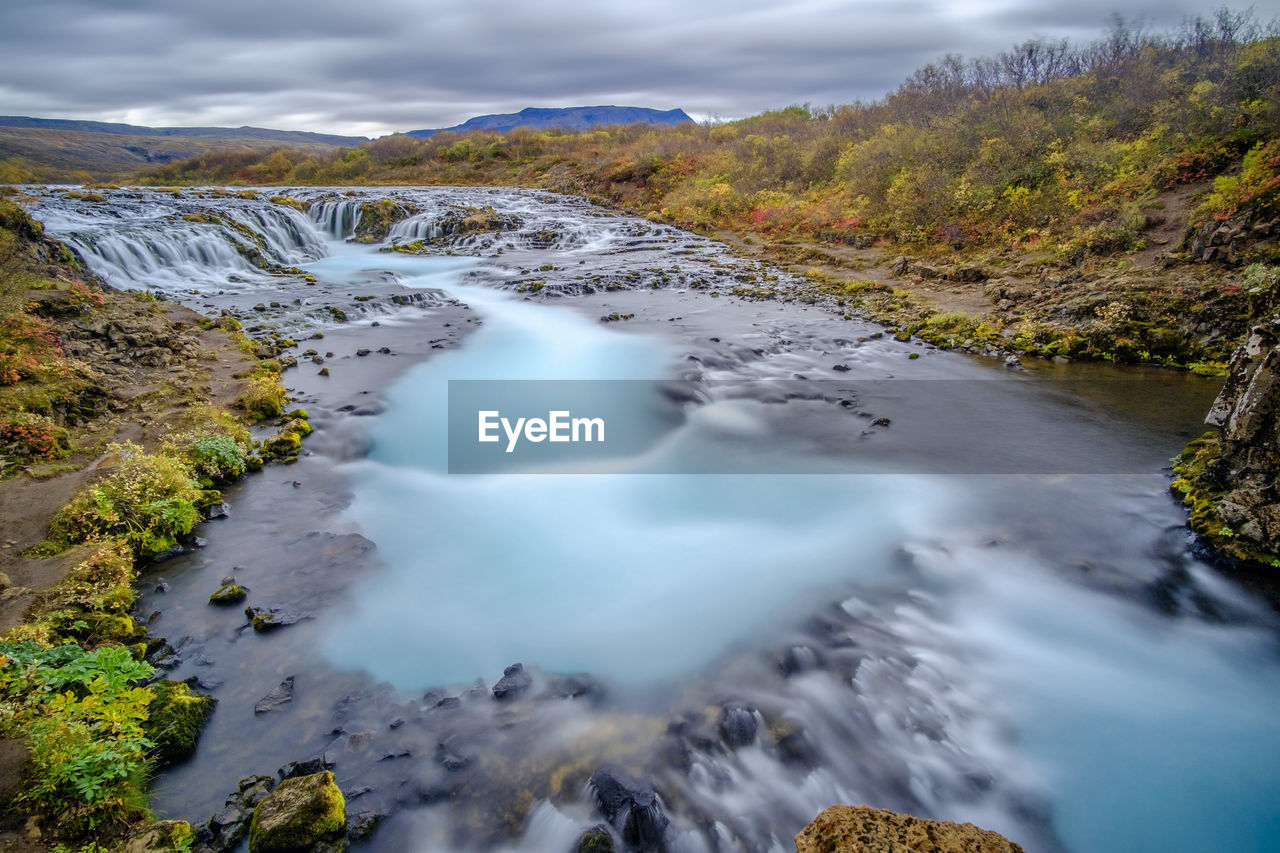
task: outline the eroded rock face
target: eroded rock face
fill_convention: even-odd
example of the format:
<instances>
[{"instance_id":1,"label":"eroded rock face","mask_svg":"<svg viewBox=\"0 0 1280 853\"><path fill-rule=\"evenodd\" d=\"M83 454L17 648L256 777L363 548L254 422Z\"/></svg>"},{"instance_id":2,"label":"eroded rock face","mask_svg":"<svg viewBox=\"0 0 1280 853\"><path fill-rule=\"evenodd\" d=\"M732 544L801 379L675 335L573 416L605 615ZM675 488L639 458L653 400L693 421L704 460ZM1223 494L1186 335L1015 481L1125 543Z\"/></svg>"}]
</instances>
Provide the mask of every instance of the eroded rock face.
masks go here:
<instances>
[{"instance_id":1,"label":"eroded rock face","mask_svg":"<svg viewBox=\"0 0 1280 853\"><path fill-rule=\"evenodd\" d=\"M310 851L329 845L342 845L345 837L346 819L345 799L330 770L320 773L283 780L255 808L249 833L249 853L290 853L294 851Z\"/></svg>"},{"instance_id":2,"label":"eroded rock face","mask_svg":"<svg viewBox=\"0 0 1280 853\"><path fill-rule=\"evenodd\" d=\"M1280 466L1280 317L1254 327L1232 358L1227 379L1205 422L1217 430L1190 444L1177 461L1173 486L1192 508L1190 524L1203 541L1219 553L1251 563L1273 563L1280 552L1280 487L1276 484Z\"/></svg>"},{"instance_id":3,"label":"eroded rock face","mask_svg":"<svg viewBox=\"0 0 1280 853\"><path fill-rule=\"evenodd\" d=\"M797 853L1023 853L1023 848L998 834L972 825L928 820L865 806L836 805L826 809L795 838Z\"/></svg>"}]
</instances>

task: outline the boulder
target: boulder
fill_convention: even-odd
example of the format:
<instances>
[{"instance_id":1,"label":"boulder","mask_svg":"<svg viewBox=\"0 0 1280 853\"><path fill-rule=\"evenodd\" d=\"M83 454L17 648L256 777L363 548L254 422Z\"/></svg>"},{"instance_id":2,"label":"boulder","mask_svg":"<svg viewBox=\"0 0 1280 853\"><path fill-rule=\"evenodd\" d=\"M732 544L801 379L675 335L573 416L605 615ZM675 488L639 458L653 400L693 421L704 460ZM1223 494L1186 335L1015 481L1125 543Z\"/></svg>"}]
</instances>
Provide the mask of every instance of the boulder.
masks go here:
<instances>
[{"instance_id":1,"label":"boulder","mask_svg":"<svg viewBox=\"0 0 1280 853\"><path fill-rule=\"evenodd\" d=\"M188 822L180 821L163 821L148 825L129 837L119 849L121 853L179 853L188 849L194 836L193 830Z\"/></svg>"},{"instance_id":2,"label":"boulder","mask_svg":"<svg viewBox=\"0 0 1280 853\"><path fill-rule=\"evenodd\" d=\"M347 818L344 798L331 771L284 780L255 807L249 833L249 853L299 853L325 846L341 850L345 840Z\"/></svg>"},{"instance_id":3,"label":"boulder","mask_svg":"<svg viewBox=\"0 0 1280 853\"><path fill-rule=\"evenodd\" d=\"M795 837L797 853L1023 853L1023 848L996 833L981 829L973 825L927 820L870 807L836 805L828 808Z\"/></svg>"},{"instance_id":4,"label":"boulder","mask_svg":"<svg viewBox=\"0 0 1280 853\"><path fill-rule=\"evenodd\" d=\"M522 663L516 663L504 669L504 676L493 686L492 691L494 698L500 701L514 699L528 689L532 683L532 678L524 669Z\"/></svg>"},{"instance_id":5,"label":"boulder","mask_svg":"<svg viewBox=\"0 0 1280 853\"><path fill-rule=\"evenodd\" d=\"M613 838L605 824L598 824L582 832L573 849L573 853L614 853L615 849Z\"/></svg>"},{"instance_id":6,"label":"boulder","mask_svg":"<svg viewBox=\"0 0 1280 853\"><path fill-rule=\"evenodd\" d=\"M151 684L153 697L148 707L148 718L144 725L145 734L155 743L154 753L160 767L171 765L188 757L195 752L199 734L215 707L217 701L211 697L193 692L187 683L163 680Z\"/></svg>"},{"instance_id":7,"label":"boulder","mask_svg":"<svg viewBox=\"0 0 1280 853\"><path fill-rule=\"evenodd\" d=\"M605 771L596 771L589 780L598 810L620 833L627 844L642 851L665 851L665 833L669 821L662 811L660 802L655 791L650 787L624 782L613 774Z\"/></svg>"}]
</instances>

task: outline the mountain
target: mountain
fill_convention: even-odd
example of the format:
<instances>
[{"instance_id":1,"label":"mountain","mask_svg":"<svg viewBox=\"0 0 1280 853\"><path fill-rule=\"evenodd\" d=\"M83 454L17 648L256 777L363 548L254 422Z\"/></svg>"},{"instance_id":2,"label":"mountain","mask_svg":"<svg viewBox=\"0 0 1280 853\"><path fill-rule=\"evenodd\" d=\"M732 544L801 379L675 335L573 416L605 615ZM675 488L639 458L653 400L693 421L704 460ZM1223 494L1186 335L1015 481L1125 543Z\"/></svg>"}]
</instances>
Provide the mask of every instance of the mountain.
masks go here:
<instances>
[{"instance_id":1,"label":"mountain","mask_svg":"<svg viewBox=\"0 0 1280 853\"><path fill-rule=\"evenodd\" d=\"M369 139L298 131L287 131L250 127L230 128L208 127L150 127L111 123L12 116L0 116L0 180L81 180L85 171L100 179L128 175L150 164L181 160L219 150L235 149L265 151L282 147L317 152L360 145Z\"/></svg>"},{"instance_id":2,"label":"mountain","mask_svg":"<svg viewBox=\"0 0 1280 853\"><path fill-rule=\"evenodd\" d=\"M663 111L646 108L609 106L597 106L561 108L526 108L517 113L476 116L461 124L447 128L408 131L407 135L426 138L440 132L466 132L476 130L509 131L519 127L535 129L559 128L567 130L583 130L599 126L643 124L673 125L693 121L681 108Z\"/></svg>"}]
</instances>

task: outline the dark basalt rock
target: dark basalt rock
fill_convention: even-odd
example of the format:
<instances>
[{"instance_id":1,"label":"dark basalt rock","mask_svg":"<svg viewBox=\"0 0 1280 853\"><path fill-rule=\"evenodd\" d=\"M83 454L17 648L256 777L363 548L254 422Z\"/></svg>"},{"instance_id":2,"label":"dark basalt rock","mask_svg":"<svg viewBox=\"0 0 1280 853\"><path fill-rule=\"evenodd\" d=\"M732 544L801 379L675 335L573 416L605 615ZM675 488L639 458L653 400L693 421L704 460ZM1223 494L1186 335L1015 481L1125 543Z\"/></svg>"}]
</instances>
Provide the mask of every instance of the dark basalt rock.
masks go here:
<instances>
[{"instance_id":1,"label":"dark basalt rock","mask_svg":"<svg viewBox=\"0 0 1280 853\"><path fill-rule=\"evenodd\" d=\"M522 663L516 663L505 668L503 677L493 686L492 691L494 698L500 701L505 701L513 699L525 692L532 685L532 677L525 672Z\"/></svg>"},{"instance_id":2,"label":"dark basalt rock","mask_svg":"<svg viewBox=\"0 0 1280 853\"><path fill-rule=\"evenodd\" d=\"M659 799L652 788L624 783L616 776L606 771L596 771L589 780L600 813L620 832L625 842L642 851L666 851L665 834L669 821L663 813Z\"/></svg>"},{"instance_id":3,"label":"dark basalt rock","mask_svg":"<svg viewBox=\"0 0 1280 853\"><path fill-rule=\"evenodd\" d=\"M734 749L751 745L756 741L758 729L755 713L751 709L737 706L727 706L722 709L722 715L720 723L720 730L726 744Z\"/></svg>"},{"instance_id":4,"label":"dark basalt rock","mask_svg":"<svg viewBox=\"0 0 1280 853\"><path fill-rule=\"evenodd\" d=\"M294 693L294 676L290 676L255 704L254 713L258 715L275 711L287 704L292 702Z\"/></svg>"},{"instance_id":5,"label":"dark basalt rock","mask_svg":"<svg viewBox=\"0 0 1280 853\"><path fill-rule=\"evenodd\" d=\"M290 762L278 769L277 774L281 780L302 776L313 775L324 770L328 770L334 768L334 763L325 754L301 761Z\"/></svg>"}]
</instances>

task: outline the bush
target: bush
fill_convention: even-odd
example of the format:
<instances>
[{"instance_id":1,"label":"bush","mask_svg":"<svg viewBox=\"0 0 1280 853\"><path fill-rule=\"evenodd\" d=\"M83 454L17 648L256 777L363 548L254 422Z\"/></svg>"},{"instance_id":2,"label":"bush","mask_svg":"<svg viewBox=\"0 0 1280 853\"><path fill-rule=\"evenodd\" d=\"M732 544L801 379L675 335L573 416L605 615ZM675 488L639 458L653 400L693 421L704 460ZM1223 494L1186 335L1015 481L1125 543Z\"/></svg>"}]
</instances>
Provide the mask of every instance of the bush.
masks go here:
<instances>
[{"instance_id":1,"label":"bush","mask_svg":"<svg viewBox=\"0 0 1280 853\"><path fill-rule=\"evenodd\" d=\"M50 541L56 545L67 546L84 541L113 536L124 537L140 556L151 556L175 547L179 536L188 533L199 517L195 504L199 497L199 487L178 460L164 456L147 454L134 443L110 446L112 451L121 455L123 461L115 471L77 494L55 517L50 528Z\"/></svg>"},{"instance_id":2,"label":"bush","mask_svg":"<svg viewBox=\"0 0 1280 853\"><path fill-rule=\"evenodd\" d=\"M136 684L154 674L152 666L134 659L125 647L104 647L88 652L72 642L46 649L34 642L0 643L0 727L9 736L29 735L32 750L28 784L16 795L15 803L55 819L64 832L81 833L141 816L145 808L146 756L153 745L141 728L153 693Z\"/></svg>"},{"instance_id":3,"label":"bush","mask_svg":"<svg viewBox=\"0 0 1280 853\"><path fill-rule=\"evenodd\" d=\"M209 407L195 409L189 420L192 425L167 437L162 450L165 454L181 460L191 474L203 486L207 487L219 482L226 482L241 476L246 470L250 444L248 430L228 414Z\"/></svg>"},{"instance_id":4,"label":"bush","mask_svg":"<svg viewBox=\"0 0 1280 853\"><path fill-rule=\"evenodd\" d=\"M282 413L288 397L277 376L261 376L251 380L250 386L235 400L235 405L242 410L253 420L261 420L273 417L279 417Z\"/></svg>"},{"instance_id":5,"label":"bush","mask_svg":"<svg viewBox=\"0 0 1280 853\"><path fill-rule=\"evenodd\" d=\"M67 450L67 433L48 416L29 412L17 412L9 415L0 416L0 442L7 457L18 462L29 460L50 460L65 457Z\"/></svg>"}]
</instances>

